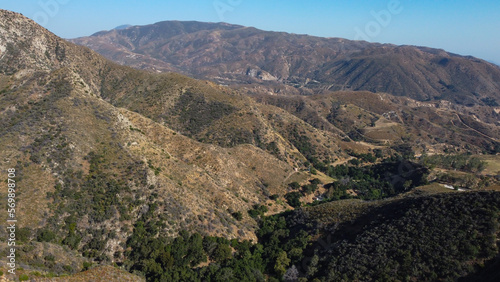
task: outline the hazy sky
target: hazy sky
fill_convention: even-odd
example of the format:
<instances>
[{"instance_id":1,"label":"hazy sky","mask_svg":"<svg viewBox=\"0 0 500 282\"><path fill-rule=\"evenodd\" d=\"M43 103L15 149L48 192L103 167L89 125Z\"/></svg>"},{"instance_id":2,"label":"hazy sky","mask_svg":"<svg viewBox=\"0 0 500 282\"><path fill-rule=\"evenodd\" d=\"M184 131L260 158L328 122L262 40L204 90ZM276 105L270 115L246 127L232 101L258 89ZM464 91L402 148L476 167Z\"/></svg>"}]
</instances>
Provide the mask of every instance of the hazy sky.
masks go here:
<instances>
[{"instance_id":1,"label":"hazy sky","mask_svg":"<svg viewBox=\"0 0 500 282\"><path fill-rule=\"evenodd\" d=\"M71 38L88 35L101 30L107 30L123 24L143 25L165 20L193 20L215 22L221 21L275 31L282 31L328 37L338 37L367 40L373 42L416 45L440 48L463 55L472 55L500 64L500 0L373 0L369 1L347 0L315 0L305 1L283 0L179 0L119 0L106 1L86 0L0 0L0 8L19 12L35 20L54 33L64 38Z\"/></svg>"}]
</instances>

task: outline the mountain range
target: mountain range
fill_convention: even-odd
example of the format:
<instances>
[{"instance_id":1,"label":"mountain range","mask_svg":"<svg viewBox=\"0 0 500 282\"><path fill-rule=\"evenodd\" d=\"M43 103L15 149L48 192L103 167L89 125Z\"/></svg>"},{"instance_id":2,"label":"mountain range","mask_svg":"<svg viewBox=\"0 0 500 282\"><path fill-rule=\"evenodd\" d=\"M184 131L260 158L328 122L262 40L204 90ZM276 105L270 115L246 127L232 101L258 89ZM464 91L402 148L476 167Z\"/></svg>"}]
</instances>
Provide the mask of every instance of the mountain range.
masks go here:
<instances>
[{"instance_id":1,"label":"mountain range","mask_svg":"<svg viewBox=\"0 0 500 282\"><path fill-rule=\"evenodd\" d=\"M314 93L327 90L331 91L344 90L380 92L407 97L420 101L446 100L463 105L497 105L500 101L500 68L486 61L467 56L462 56L433 48L372 43L335 38L325 38L260 30L250 27L220 23L166 21L144 26L132 26L125 29L98 32L91 36L74 39L75 43L87 46L114 61L140 69L181 72L187 75L231 85L254 83L265 85L274 93L289 93L294 87L301 93Z\"/></svg>"},{"instance_id":2,"label":"mountain range","mask_svg":"<svg viewBox=\"0 0 500 282\"><path fill-rule=\"evenodd\" d=\"M411 104L419 108L439 108L444 120L437 123L442 125L448 122L455 126L472 128L471 134L477 137L477 130L492 144L498 141L500 77L500 68L488 62L472 57L466 57L431 48L370 43L361 41L353 41L337 38L323 38L301 35L263 31L249 27L220 23L166 21L144 26L132 26L125 29L99 32L91 36L71 40L76 43L87 46L121 64L157 72L173 71L227 85L240 92L282 108L304 120L304 107L293 109L293 104L308 104L312 106L307 115L323 122L319 129L330 128L332 132L340 132L331 128L332 121L326 121L332 99L326 98L339 95L331 94L337 90L348 92L365 90L378 95L366 94L365 98L379 106L369 109L379 115L402 108L397 104ZM364 121L358 126L346 128L347 122L342 122L340 136L364 130L367 124L372 124L376 117L369 121ZM421 131L426 120L433 120L429 115L411 118L414 127ZM410 100L391 98L393 105L384 107L377 104L386 95L411 98ZM310 95L320 95L312 100L327 99L321 103L328 105L318 115L317 106L311 101ZM450 130L440 129L426 134L434 138ZM452 110L451 117L443 113L443 109ZM350 103L359 104L359 100L351 99ZM417 110L409 115L421 115ZM481 125L471 123L470 117ZM449 141L456 138L443 137ZM408 115L399 111L398 115ZM267 99L260 96L272 96ZM365 109L368 104L360 106ZM305 121L316 127L314 123ZM478 142L465 141L474 144Z\"/></svg>"},{"instance_id":3,"label":"mountain range","mask_svg":"<svg viewBox=\"0 0 500 282\"><path fill-rule=\"evenodd\" d=\"M457 221L472 235L456 235L471 244L459 261L449 261L445 268L419 261L419 267L427 267L448 279L476 274L478 267L497 263L498 248L491 243L498 239L498 193L474 190L495 190L498 180L496 153L500 152L499 68L485 61L421 47L398 46L270 32L223 23L165 22L147 26L133 26L97 33L90 37L65 41L20 14L0 9L0 170L16 169L19 258L23 265L22 275L38 276L81 272L75 278L96 276L101 270L136 281L142 278L105 267L92 270L92 265L114 263L149 280L212 280L281 278L297 264L320 255L315 272L308 266L301 278L325 278L337 274L339 259L334 252L366 248L343 236L335 237L336 243L319 248L326 233L339 228L355 237L370 239L380 231L376 225L392 227L409 221L423 232L422 220L431 226L422 242L445 237L430 213L419 206L437 207L437 213L451 208L459 219L446 226L447 233ZM394 266L402 271L399 277L429 278L432 274ZM469 194L451 193L442 183L470 189ZM409 238L405 230L388 239ZM387 259L403 263L404 253ZM472 208L457 211L462 201ZM0 237L7 238L6 228L1 228ZM473 213L484 212L481 221ZM437 219L446 221L448 212ZM418 221L408 214L419 214ZM275 244L282 239L290 244ZM460 266L456 273L447 270ZM459 246L458 239L449 244Z\"/></svg>"}]
</instances>

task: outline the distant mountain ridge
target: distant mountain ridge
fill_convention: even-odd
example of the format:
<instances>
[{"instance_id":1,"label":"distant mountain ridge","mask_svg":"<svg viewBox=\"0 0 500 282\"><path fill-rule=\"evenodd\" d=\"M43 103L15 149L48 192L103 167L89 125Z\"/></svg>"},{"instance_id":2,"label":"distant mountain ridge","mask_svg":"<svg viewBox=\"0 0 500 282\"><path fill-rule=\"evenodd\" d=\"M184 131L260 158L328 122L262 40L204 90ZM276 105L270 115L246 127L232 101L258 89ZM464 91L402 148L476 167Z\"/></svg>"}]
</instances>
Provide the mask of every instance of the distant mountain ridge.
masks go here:
<instances>
[{"instance_id":1,"label":"distant mountain ridge","mask_svg":"<svg viewBox=\"0 0 500 282\"><path fill-rule=\"evenodd\" d=\"M137 68L158 71L173 71L230 85L254 83L266 85L280 93L297 91L307 94L327 90L365 90L373 92L384 92L399 96L406 96L420 101L445 100L464 105L485 104L492 101L500 102L500 67L480 59L457 55L433 48L372 43L335 38L325 38L259 30L255 28L219 23L166 21L150 25L130 27L124 30L114 30L97 33L89 37L73 39L75 43L89 47L117 62ZM281 90L286 85L290 91Z\"/></svg>"},{"instance_id":2,"label":"distant mountain ridge","mask_svg":"<svg viewBox=\"0 0 500 282\"><path fill-rule=\"evenodd\" d=\"M114 30L118 30L125 29L132 26L133 25L127 24L123 24L125 25L121 25L114 28Z\"/></svg>"}]
</instances>

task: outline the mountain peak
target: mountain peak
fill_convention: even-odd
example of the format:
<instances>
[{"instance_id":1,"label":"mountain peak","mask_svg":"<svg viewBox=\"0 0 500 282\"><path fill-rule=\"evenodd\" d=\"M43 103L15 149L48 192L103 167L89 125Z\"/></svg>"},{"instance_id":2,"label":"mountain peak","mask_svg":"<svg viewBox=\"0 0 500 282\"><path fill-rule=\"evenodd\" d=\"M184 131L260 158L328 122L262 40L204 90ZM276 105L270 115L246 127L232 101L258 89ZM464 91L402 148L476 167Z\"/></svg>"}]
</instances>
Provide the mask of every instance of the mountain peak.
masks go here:
<instances>
[{"instance_id":1,"label":"mountain peak","mask_svg":"<svg viewBox=\"0 0 500 282\"><path fill-rule=\"evenodd\" d=\"M59 64L63 57L64 50L62 40L44 28L35 23L34 21L18 13L4 10L0 10L0 57L0 72L9 73L13 73L20 69L30 68L43 69L49 69L55 64Z\"/></svg>"}]
</instances>

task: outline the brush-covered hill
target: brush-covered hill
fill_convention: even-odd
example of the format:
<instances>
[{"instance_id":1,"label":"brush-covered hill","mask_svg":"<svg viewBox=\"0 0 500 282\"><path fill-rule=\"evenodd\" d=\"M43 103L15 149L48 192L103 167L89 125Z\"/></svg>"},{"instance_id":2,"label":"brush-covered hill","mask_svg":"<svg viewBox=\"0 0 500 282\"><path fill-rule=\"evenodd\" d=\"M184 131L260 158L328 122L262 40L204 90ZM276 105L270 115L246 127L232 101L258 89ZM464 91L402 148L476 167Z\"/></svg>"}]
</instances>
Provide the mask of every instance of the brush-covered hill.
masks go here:
<instances>
[{"instance_id":1,"label":"brush-covered hill","mask_svg":"<svg viewBox=\"0 0 500 282\"><path fill-rule=\"evenodd\" d=\"M182 234L172 242L165 242L149 234L147 243L131 256L135 258L131 269L144 273L148 281L370 281L374 280L389 281L442 281L496 281L498 274L499 248L499 222L500 194L496 192L451 192L442 194L426 195L407 194L401 198L372 202L356 200L343 200L301 208L281 214L259 218L258 245L243 241L226 241L219 238ZM209 265L194 267L201 260L208 257L212 260ZM159 246L159 250L147 246Z\"/></svg>"},{"instance_id":2,"label":"brush-covered hill","mask_svg":"<svg viewBox=\"0 0 500 282\"><path fill-rule=\"evenodd\" d=\"M499 253L499 225L498 214L500 206L499 192L455 192L436 195L411 196L396 200L374 202L350 201L333 202L312 207L307 207L279 217L267 218L262 224L260 236L272 246L272 239L281 234L287 234L287 242L297 242L299 230L307 230L315 243L303 247L302 253L294 250L298 245L289 244L281 248L289 254L288 276L303 277L310 281L317 279L321 281L357 281L378 280L385 281L422 280L445 280L474 281L475 274L487 281L495 281L499 270L492 271L498 263ZM285 218L287 225L279 224ZM279 247L273 251L280 253ZM296 271L290 271L293 265ZM292 254L301 253L297 257Z\"/></svg>"},{"instance_id":3,"label":"brush-covered hill","mask_svg":"<svg viewBox=\"0 0 500 282\"><path fill-rule=\"evenodd\" d=\"M373 92L383 92L398 96L405 96L420 101L445 100L464 105L481 105L498 106L500 102L500 67L482 60L467 56L462 56L431 48L370 43L336 38L324 38L278 32L270 32L242 26L217 23L167 21L150 25L129 27L125 29L99 32L91 36L74 39L75 43L87 46L117 62L138 68L160 71L174 71L231 85L254 83L265 85L268 91L283 93L310 93L319 90L365 90Z\"/></svg>"},{"instance_id":4,"label":"brush-covered hill","mask_svg":"<svg viewBox=\"0 0 500 282\"><path fill-rule=\"evenodd\" d=\"M57 253L30 255L30 241L63 246L97 262L123 261L129 238L138 224L149 224L145 217L159 219L158 233L166 237L174 236L181 230L225 237L255 240L256 221L245 213L254 205L266 202L271 195L283 196L286 192L286 181L291 176L307 179L309 174L302 165L307 159L293 144L279 133L267 116L267 111L262 110L253 100L234 91L205 81L199 81L177 74L154 74L116 65L87 48L75 45L59 38L22 15L0 9L0 143L1 171L16 169L16 198L20 245L26 244L24 265L45 268L61 273L81 270L83 266L58 257ZM312 138L319 131L295 116L274 107L284 120ZM336 149L338 136L327 134L315 143L329 159L344 154L339 150L329 151L324 144ZM283 210L287 204L275 204L275 210ZM5 198L7 190L0 193Z\"/></svg>"}]
</instances>

